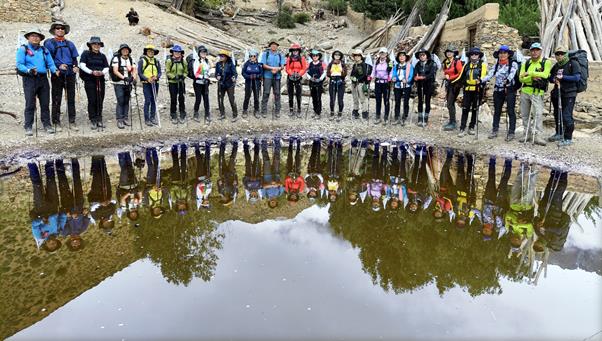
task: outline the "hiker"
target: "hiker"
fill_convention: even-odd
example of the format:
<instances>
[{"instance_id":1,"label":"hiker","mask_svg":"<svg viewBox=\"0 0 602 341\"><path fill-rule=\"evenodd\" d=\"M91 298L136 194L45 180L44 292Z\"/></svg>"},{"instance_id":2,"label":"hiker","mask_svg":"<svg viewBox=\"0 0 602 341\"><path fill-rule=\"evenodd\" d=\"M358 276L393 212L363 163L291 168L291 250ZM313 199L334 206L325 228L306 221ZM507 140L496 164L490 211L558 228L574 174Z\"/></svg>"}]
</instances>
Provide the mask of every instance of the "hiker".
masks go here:
<instances>
[{"instance_id":1,"label":"hiker","mask_svg":"<svg viewBox=\"0 0 602 341\"><path fill-rule=\"evenodd\" d=\"M365 60L364 55L361 49L352 50L351 56L353 60L353 64L350 77L351 79L351 91L353 99L352 119L360 119L360 109L363 120L367 120L369 116L368 109L368 99L366 95L368 91L369 83L368 79L372 72L372 66L366 63Z\"/></svg>"},{"instance_id":2,"label":"hiker","mask_svg":"<svg viewBox=\"0 0 602 341\"><path fill-rule=\"evenodd\" d=\"M226 116L225 115L224 98L227 94L232 111L232 117L231 122L233 123L237 121L237 107L235 99L235 89L237 77L238 76L235 64L232 60L230 52L225 50L220 50L218 54L219 58L219 61L216 65L215 70L215 74L218 81L218 103L220 114L220 120L224 120Z\"/></svg>"},{"instance_id":3,"label":"hiker","mask_svg":"<svg viewBox=\"0 0 602 341\"><path fill-rule=\"evenodd\" d=\"M79 162L77 159L73 158L71 161L71 170L73 178L73 188L71 189L68 182L64 163L62 159L57 159L55 162L60 194L61 210L63 210L66 217L64 224L59 232L62 237L68 238L65 243L70 251L78 251L84 248L84 241L81 235L87 231L91 221L88 209L84 207L84 201Z\"/></svg>"},{"instance_id":4,"label":"hiker","mask_svg":"<svg viewBox=\"0 0 602 341\"><path fill-rule=\"evenodd\" d=\"M297 102L297 109L296 113L298 118L301 118L301 109L302 87L301 80L307 70L307 61L301 54L302 49L300 44L294 42L289 49L289 55L286 60L285 70L287 74L287 89L289 100L289 117L292 118L295 116L294 105L294 98Z\"/></svg>"},{"instance_id":5,"label":"hiker","mask_svg":"<svg viewBox=\"0 0 602 341\"><path fill-rule=\"evenodd\" d=\"M211 68L211 64L207 57L208 55L208 49L202 45L197 48L198 59L192 58L188 65L189 76L193 81L193 87L195 95L194 113L193 118L195 121L200 122L200 117L199 110L202 101L204 105L204 118L205 124L209 124L211 121L210 115L209 92L209 87L210 83L209 78L209 72Z\"/></svg>"},{"instance_id":6,"label":"hiker","mask_svg":"<svg viewBox=\"0 0 602 341\"><path fill-rule=\"evenodd\" d=\"M538 243L555 251L562 251L567 238L571 223L571 217L563 208L563 198L567 188L568 182L568 172L556 169L552 169L542 197L538 205L538 214L534 223L535 231L539 237L536 243Z\"/></svg>"},{"instance_id":7,"label":"hiker","mask_svg":"<svg viewBox=\"0 0 602 341\"><path fill-rule=\"evenodd\" d=\"M416 86L418 99L418 120L417 124L421 127L426 127L430 113L431 107L431 99L434 89L434 84L437 67L436 63L432 60L430 52L424 49L422 49L415 53L415 58L419 60L414 67L414 78Z\"/></svg>"},{"instance_id":8,"label":"hiker","mask_svg":"<svg viewBox=\"0 0 602 341\"><path fill-rule=\"evenodd\" d=\"M245 80L245 95L243 105L243 111L242 115L243 119L246 119L248 115L248 111L251 94L253 97L253 114L256 119L260 119L259 112L259 101L261 85L261 78L263 74L263 70L262 66L258 61L258 51L252 48L249 52L249 59L242 65L242 75Z\"/></svg>"},{"instance_id":9,"label":"hiker","mask_svg":"<svg viewBox=\"0 0 602 341\"><path fill-rule=\"evenodd\" d=\"M343 158L342 143L340 139L337 139L337 141L330 140L327 149L327 157L328 171L326 181L326 189L328 192L328 200L333 204L341 193L341 187L340 182L342 175L342 166Z\"/></svg>"},{"instance_id":10,"label":"hiker","mask_svg":"<svg viewBox=\"0 0 602 341\"><path fill-rule=\"evenodd\" d=\"M105 75L109 72L109 67L106 56L99 49L105 45L99 37L93 36L87 44L89 49L83 52L80 59L80 70L81 68L80 76L84 82L84 87L88 101L88 113L91 126L91 130L100 129L105 127L103 123L102 113L105 94Z\"/></svg>"},{"instance_id":11,"label":"hiker","mask_svg":"<svg viewBox=\"0 0 602 341\"><path fill-rule=\"evenodd\" d=\"M392 69L391 62L388 55L388 50L384 47L379 49L378 54L378 58L369 79L370 82L373 78L375 82L376 113L374 124L377 125L381 123L381 108L384 103L384 121L386 125L389 115L390 108L389 93L390 89L389 85L390 79L390 73Z\"/></svg>"},{"instance_id":12,"label":"hiker","mask_svg":"<svg viewBox=\"0 0 602 341\"><path fill-rule=\"evenodd\" d=\"M44 171L46 178L46 187L44 187L38 166L35 162L28 163L29 174L32 185L33 193L33 207L30 212L32 233L36 242L36 246L48 252L53 252L61 247L61 243L57 238L59 231L59 195L56 183L55 176L54 161L47 161L44 167Z\"/></svg>"},{"instance_id":13,"label":"hiker","mask_svg":"<svg viewBox=\"0 0 602 341\"><path fill-rule=\"evenodd\" d=\"M516 177L510 193L510 206L504 217L504 223L510 234L511 253L519 253L524 245L524 241L534 238L534 228L533 224L536 189L538 170L525 162L521 162L519 172Z\"/></svg>"},{"instance_id":14,"label":"hiker","mask_svg":"<svg viewBox=\"0 0 602 341\"><path fill-rule=\"evenodd\" d=\"M443 63L444 82L446 91L446 104L449 115L449 121L443 128L444 131L452 131L457 128L456 113L456 101L462 87L461 78L463 66L462 61L458 58L459 52L455 46L449 45L445 51L445 59Z\"/></svg>"},{"instance_id":15,"label":"hiker","mask_svg":"<svg viewBox=\"0 0 602 341\"><path fill-rule=\"evenodd\" d=\"M155 57L160 51L152 45L147 45L143 50L143 54L138 63L138 75L143 84L144 104L144 118L146 126L154 126L159 124L157 118L157 97L159 89L159 81L162 75L161 66L159 60Z\"/></svg>"},{"instance_id":16,"label":"hiker","mask_svg":"<svg viewBox=\"0 0 602 341\"><path fill-rule=\"evenodd\" d=\"M456 190L450 170L454 154L454 150L450 148L446 148L446 157L440 172L439 181L439 188L434 201L434 209L432 213L433 216L437 222L444 220L445 215L449 216L449 221L452 221L454 214L454 201L456 193Z\"/></svg>"},{"instance_id":17,"label":"hiker","mask_svg":"<svg viewBox=\"0 0 602 341\"><path fill-rule=\"evenodd\" d=\"M56 21L51 24L49 32L55 37L45 41L44 46L53 57L53 61L59 72L59 76L55 74L51 75L52 97L52 110L51 114L52 124L57 133L62 131L60 116L60 111L63 93L63 88L65 92L69 124L69 128L75 131L79 130L75 122L76 116L75 100L76 92L76 75L79 71L77 58L79 55L74 43L64 37L70 32L70 26L62 21Z\"/></svg>"},{"instance_id":18,"label":"hiker","mask_svg":"<svg viewBox=\"0 0 602 341\"><path fill-rule=\"evenodd\" d=\"M170 54L166 61L166 72L169 85L170 101L170 114L172 125L184 124L186 119L185 102L185 78L188 73L187 65L184 61L183 51L182 47L178 45L175 45L169 50ZM177 109L179 112L179 119L178 116Z\"/></svg>"},{"instance_id":19,"label":"hiker","mask_svg":"<svg viewBox=\"0 0 602 341\"><path fill-rule=\"evenodd\" d=\"M396 56L396 62L391 72L391 78L394 84L394 95L395 101L394 116L394 120L393 124L400 124L404 127L409 113L409 102L413 81L413 77L414 69L410 61L410 57L405 51L399 51ZM402 101L403 103L403 115L400 122L400 114Z\"/></svg>"},{"instance_id":20,"label":"hiker","mask_svg":"<svg viewBox=\"0 0 602 341\"><path fill-rule=\"evenodd\" d=\"M152 218L156 219L160 219L168 206L169 198L169 191L163 183L159 161L159 156L156 148L146 148L145 153L145 157L147 168L146 182L143 194L143 205L148 208Z\"/></svg>"},{"instance_id":21,"label":"hiker","mask_svg":"<svg viewBox=\"0 0 602 341\"><path fill-rule=\"evenodd\" d=\"M387 188L386 180L387 172L388 153L387 146L383 146L382 155L380 153L380 144L377 140L374 145L374 150L371 170L372 172L371 179L368 185L368 194L371 198L371 207L374 212L380 211L382 201L383 207L387 204L385 200Z\"/></svg>"},{"instance_id":22,"label":"hiker","mask_svg":"<svg viewBox=\"0 0 602 341\"><path fill-rule=\"evenodd\" d=\"M261 166L259 158L259 151L260 147L258 141L254 139L253 159L251 159L250 148L246 138L243 142L243 149L245 161L245 174L243 178L243 187L245 191L245 197L248 202L253 203L258 202L261 198L262 181Z\"/></svg>"},{"instance_id":23,"label":"hiker","mask_svg":"<svg viewBox=\"0 0 602 341\"><path fill-rule=\"evenodd\" d=\"M189 204L191 193L188 186L187 148L188 148L186 144L174 144L171 148L172 166L170 180L171 181L170 185L169 206L181 216L187 214L189 209Z\"/></svg>"},{"instance_id":24,"label":"hiker","mask_svg":"<svg viewBox=\"0 0 602 341\"><path fill-rule=\"evenodd\" d=\"M278 199L284 192L284 186L282 185L280 172L281 142L280 137L274 137L273 161L271 161L269 157L267 141L264 139L261 143L261 147L263 162L263 176L262 181L263 187L261 191L262 193L262 197L268 201L268 207L272 209L276 208L278 205Z\"/></svg>"},{"instance_id":25,"label":"hiker","mask_svg":"<svg viewBox=\"0 0 602 341\"><path fill-rule=\"evenodd\" d=\"M347 73L346 66L343 60L343 52L336 50L332 54L332 60L327 68L327 75L329 79L330 110L330 119L331 121L335 119L334 113L335 107L335 103L338 102L338 114L336 118L337 122L340 122L342 118L342 113L344 106L343 100L345 91L345 78Z\"/></svg>"},{"instance_id":26,"label":"hiker","mask_svg":"<svg viewBox=\"0 0 602 341\"><path fill-rule=\"evenodd\" d=\"M416 214L421 210L426 210L429 206L432 200L432 198L428 192L428 176L427 163L431 159L432 151L428 149L426 145L422 144L416 146L414 157L414 162L408 183L407 184L407 190L408 202L406 208L409 213Z\"/></svg>"},{"instance_id":27,"label":"hiker","mask_svg":"<svg viewBox=\"0 0 602 341\"><path fill-rule=\"evenodd\" d=\"M32 127L36 119L36 135L37 133L36 98L39 99L41 119L44 128L47 133L52 134L55 132L51 125L49 103L50 88L48 83L47 74L48 70L57 77L60 75L48 50L39 44L45 37L38 28L27 32L24 36L28 43L18 48L16 55L16 65L18 75L22 76L25 101L24 120L25 136L33 136Z\"/></svg>"},{"instance_id":28,"label":"hiker","mask_svg":"<svg viewBox=\"0 0 602 341\"><path fill-rule=\"evenodd\" d=\"M261 113L263 118L267 118L267 108L270 92L273 92L274 109L272 119L278 119L279 117L281 106L280 90L281 78L281 72L284 68L285 64L285 57L278 51L279 43L272 41L268 44L268 48L264 51L260 62L263 68L263 93L261 107Z\"/></svg>"},{"instance_id":29,"label":"hiker","mask_svg":"<svg viewBox=\"0 0 602 341\"><path fill-rule=\"evenodd\" d=\"M387 200L390 200L390 207L395 210L399 208L401 203L407 202L407 190L405 182L406 180L406 161L405 144L395 144L392 149L391 159L391 163L389 167L389 182L386 191L386 196ZM400 163L399 152L402 148L402 158Z\"/></svg>"},{"instance_id":30,"label":"hiker","mask_svg":"<svg viewBox=\"0 0 602 341\"><path fill-rule=\"evenodd\" d=\"M505 233L504 216L509 206L509 199L508 182L511 175L512 165L512 159L508 158L504 160L504 166L502 176L498 187L496 189L496 156L491 156L489 160L488 171L488 177L483 198L483 209L482 213L483 225L481 232L484 240L490 240L495 230L500 235Z\"/></svg>"},{"instance_id":31,"label":"hiker","mask_svg":"<svg viewBox=\"0 0 602 341\"><path fill-rule=\"evenodd\" d=\"M196 143L194 147L195 149L196 173L195 172L196 178L194 190L197 209L203 208L210 209L209 196L212 192L211 171L211 141L205 141L203 152L201 154L200 145Z\"/></svg>"},{"instance_id":32,"label":"hiker","mask_svg":"<svg viewBox=\"0 0 602 341\"><path fill-rule=\"evenodd\" d=\"M467 124L469 112L472 112L471 118L468 127L468 135L475 135L475 125L476 127L478 117L479 105L481 104L483 93L482 81L487 74L487 64L482 61L484 54L477 46L469 51L469 62L464 67L462 72L463 98L463 105L460 130L458 137L464 137L466 133Z\"/></svg>"},{"instance_id":33,"label":"hiker","mask_svg":"<svg viewBox=\"0 0 602 341\"><path fill-rule=\"evenodd\" d=\"M132 96L132 87L137 83L137 66L131 55L132 49L126 44L121 44L118 51L111 61L111 69L112 67L111 77L117 101L116 112L117 127L122 130L126 126L131 126L132 122L129 118L129 112Z\"/></svg>"},{"instance_id":34,"label":"hiker","mask_svg":"<svg viewBox=\"0 0 602 341\"><path fill-rule=\"evenodd\" d=\"M301 165L301 138L289 137L289 142L287 158L287 175L285 179L285 184L284 188L287 195L287 200L290 202L297 202L299 199L300 193L304 191L305 187L305 183L304 179L301 175L300 167ZM296 141L296 148L293 152L293 147Z\"/></svg>"},{"instance_id":35,"label":"hiker","mask_svg":"<svg viewBox=\"0 0 602 341\"><path fill-rule=\"evenodd\" d=\"M548 82L552 66L551 61L542 56L542 48L541 43L537 42L532 44L530 48L531 58L521 65L519 80L522 84L520 100L520 109L525 133L521 142L527 142L532 139L535 144L543 146L547 144L542 135L544 134L543 125L544 95L547 90Z\"/></svg>"},{"instance_id":36,"label":"hiker","mask_svg":"<svg viewBox=\"0 0 602 341\"><path fill-rule=\"evenodd\" d=\"M320 120L322 108L322 101L323 83L327 73L327 67L326 63L322 61L322 53L317 50L312 50L310 54L311 60L307 68L306 77L309 81L310 93L312 100L313 113L311 118Z\"/></svg>"},{"instance_id":37,"label":"hiker","mask_svg":"<svg viewBox=\"0 0 602 341\"><path fill-rule=\"evenodd\" d=\"M475 155L468 153L466 154L462 153L458 156L457 165L457 169L455 185L456 192L454 209L455 207L455 220L457 228L464 228L468 224L470 224L473 210L476 206L476 184L474 176L475 166Z\"/></svg>"},{"instance_id":38,"label":"hiker","mask_svg":"<svg viewBox=\"0 0 602 341\"><path fill-rule=\"evenodd\" d=\"M555 51L555 57L557 62L552 68L550 74L550 82L555 84L551 95L551 99L554 110L555 128L555 134L547 139L551 142L558 142L558 146L568 146L572 144L572 137L574 128L573 111L577 95L579 81L581 80L581 69L580 65L576 60L569 57L567 48L559 46Z\"/></svg>"},{"instance_id":39,"label":"hiker","mask_svg":"<svg viewBox=\"0 0 602 341\"><path fill-rule=\"evenodd\" d=\"M137 221L139 218L139 208L142 202L142 198L143 196L140 184L135 174L134 166L130 152L119 152L118 157L120 172L119 180L116 191L116 197L118 201L118 206L117 213L120 218L124 212L130 221Z\"/></svg>"},{"instance_id":40,"label":"hiker","mask_svg":"<svg viewBox=\"0 0 602 341\"><path fill-rule=\"evenodd\" d=\"M238 147L238 141L232 141L232 148L228 163L226 161L225 154L226 144L226 140L224 139L220 141L218 166L219 170L219 178L217 183L218 187L218 192L220 195L220 202L222 205L227 207L232 205L238 194L238 178L236 168L236 158Z\"/></svg>"},{"instance_id":41,"label":"hiker","mask_svg":"<svg viewBox=\"0 0 602 341\"><path fill-rule=\"evenodd\" d=\"M130 10L126 15L126 19L127 17L130 26L136 26L139 22L139 17L138 13L133 9L135 8L130 8Z\"/></svg>"},{"instance_id":42,"label":"hiker","mask_svg":"<svg viewBox=\"0 0 602 341\"><path fill-rule=\"evenodd\" d=\"M92 159L90 171L92 176L90 190L86 196L90 205L90 213L99 228L108 235L112 235L112 230L115 225L114 215L116 210L116 201L112 199L112 193L111 182L107 167L106 161L104 156L94 155Z\"/></svg>"},{"instance_id":43,"label":"hiker","mask_svg":"<svg viewBox=\"0 0 602 341\"><path fill-rule=\"evenodd\" d=\"M322 175L322 165L320 157L321 147L321 142L320 138L314 138L312 145L312 148L308 165L308 170L305 180L307 196L311 204L315 203L315 201L323 196L325 187L324 184L324 179Z\"/></svg>"},{"instance_id":44,"label":"hiker","mask_svg":"<svg viewBox=\"0 0 602 341\"><path fill-rule=\"evenodd\" d=\"M490 139L496 138L498 133L503 104L506 103L507 117L509 123L506 139L507 143L515 138L516 115L515 114L516 92L517 79L514 77L518 75L520 65L513 59L514 53L507 45L503 45L492 54L497 61L494 67L489 70L487 75L481 80L481 84L485 85L491 78L496 77L493 94L494 108L493 125L492 130L488 137Z\"/></svg>"},{"instance_id":45,"label":"hiker","mask_svg":"<svg viewBox=\"0 0 602 341\"><path fill-rule=\"evenodd\" d=\"M351 206L355 206L360 200L363 204L368 193L368 179L366 179L365 170L365 157L368 144L367 140L358 141L355 137L351 142L350 151L349 171L345 183L345 187L347 194L347 201Z\"/></svg>"}]
</instances>

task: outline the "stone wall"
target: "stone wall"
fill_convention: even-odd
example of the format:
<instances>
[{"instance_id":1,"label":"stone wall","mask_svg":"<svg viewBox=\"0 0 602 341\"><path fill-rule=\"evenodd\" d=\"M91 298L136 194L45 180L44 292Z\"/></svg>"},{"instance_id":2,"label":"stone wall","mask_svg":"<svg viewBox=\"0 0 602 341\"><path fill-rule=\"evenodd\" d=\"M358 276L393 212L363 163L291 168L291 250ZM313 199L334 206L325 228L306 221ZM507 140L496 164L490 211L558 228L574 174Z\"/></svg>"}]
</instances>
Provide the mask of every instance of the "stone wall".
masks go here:
<instances>
[{"instance_id":1,"label":"stone wall","mask_svg":"<svg viewBox=\"0 0 602 341\"><path fill-rule=\"evenodd\" d=\"M51 16L49 0L0 0L0 21L5 22L23 22L46 23L51 22Z\"/></svg>"}]
</instances>

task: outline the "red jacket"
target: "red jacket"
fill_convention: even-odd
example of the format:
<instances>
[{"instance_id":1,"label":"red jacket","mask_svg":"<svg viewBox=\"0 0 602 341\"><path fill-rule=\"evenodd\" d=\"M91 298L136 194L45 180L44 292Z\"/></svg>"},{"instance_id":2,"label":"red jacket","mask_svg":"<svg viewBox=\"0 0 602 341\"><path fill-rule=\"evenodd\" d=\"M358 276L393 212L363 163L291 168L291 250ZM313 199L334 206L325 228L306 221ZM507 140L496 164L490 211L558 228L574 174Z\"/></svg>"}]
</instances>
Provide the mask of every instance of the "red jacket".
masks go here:
<instances>
[{"instance_id":1,"label":"red jacket","mask_svg":"<svg viewBox=\"0 0 602 341\"><path fill-rule=\"evenodd\" d=\"M286 60L286 65L285 70L287 74L289 76L293 74L294 73L298 73L301 77L305 74L308 67L307 60L301 56L300 55L298 60L293 60L291 56L289 56Z\"/></svg>"},{"instance_id":2,"label":"red jacket","mask_svg":"<svg viewBox=\"0 0 602 341\"><path fill-rule=\"evenodd\" d=\"M291 191L296 193L300 193L304 190L305 186L305 182L303 178L304 177L298 176L294 181L291 177L287 177L285 180L285 191L288 193L292 192Z\"/></svg>"},{"instance_id":3,"label":"red jacket","mask_svg":"<svg viewBox=\"0 0 602 341\"><path fill-rule=\"evenodd\" d=\"M456 81L461 76L463 68L462 61L458 59L454 58L451 63L450 63L449 59L445 59L442 64L443 64L443 71L445 75L449 75L449 78L450 82Z\"/></svg>"}]
</instances>

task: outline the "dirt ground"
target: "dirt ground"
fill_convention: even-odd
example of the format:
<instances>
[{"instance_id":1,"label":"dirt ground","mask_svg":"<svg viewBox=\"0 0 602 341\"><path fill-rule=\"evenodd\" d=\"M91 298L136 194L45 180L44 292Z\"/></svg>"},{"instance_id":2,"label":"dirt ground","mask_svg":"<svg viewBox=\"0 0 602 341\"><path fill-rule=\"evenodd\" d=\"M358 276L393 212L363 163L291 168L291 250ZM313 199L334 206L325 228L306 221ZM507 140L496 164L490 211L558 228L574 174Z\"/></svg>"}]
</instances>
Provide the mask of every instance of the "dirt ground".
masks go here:
<instances>
[{"instance_id":1,"label":"dirt ground","mask_svg":"<svg viewBox=\"0 0 602 341\"><path fill-rule=\"evenodd\" d=\"M424 142L488 154L511 156L598 177L602 174L602 138L599 134L591 135L577 131L571 148L559 149L553 144L543 147L522 144L516 141L505 143L502 136L495 140L487 140L487 135L490 125L488 110L484 109L478 140L470 136L459 139L456 134L441 132L441 119L448 115L441 100L436 100L429 127L425 129L413 125L403 126L378 126L350 120L352 99L348 93L345 97L344 121L339 123L322 120L291 120L287 118L288 99L286 95L282 96L283 111L279 121L251 119L233 124L228 121L220 122L214 119L218 116L215 85L210 90L213 122L209 127L191 120L185 125L173 126L169 121L167 86L162 82L159 94L159 103L162 127L145 127L141 131L135 106L131 115L134 119L134 131L117 129L114 118L115 98L113 88L108 82L103 116L107 127L101 132L91 132L87 123L86 101L82 86L77 100L79 132L62 132L52 136L41 132L38 137L25 138L22 126L24 101L20 82L13 76L0 76L0 110L17 113L18 120L2 115L0 119L0 129L3 135L0 141L0 159L5 161L18 160L31 157L57 155L68 156L115 151L133 146L142 146L179 140L192 142L209 137L230 136L257 136L277 133L285 136L291 134L306 136L315 135L336 135L344 137L361 137L412 142ZM72 31L68 37L79 47L93 35L100 35L105 43L105 54L111 49L116 50L120 43L127 42L133 49L136 57L140 54L144 45L150 42L160 46L160 40L137 33L142 25L176 35L175 25L184 25L194 30L201 30L199 25L166 12L149 3L127 1L69 0L63 16L71 25ZM256 47L260 47L274 37L286 45L290 41L301 41L307 45L312 45L327 39L343 51L348 51L351 45L363 35L353 25L332 34L324 34L327 25L335 18L331 17L323 22L311 23L307 26L301 25L292 30L278 30L271 25L263 27L233 27L229 30L238 37L257 42ZM0 23L0 49L7 52L0 55L0 64L4 67L14 66L14 51L19 30L28 29L33 25L24 23ZM133 5L143 19L139 27L129 27L124 15ZM236 98L240 114L242 110L244 86L239 84L236 91ZM187 112L191 117L194 98L191 93L186 98ZM302 110L311 112L309 97L303 97ZM274 5L266 1L251 5L260 8ZM326 109L323 114L328 112L328 94L323 94L323 104ZM142 90L138 87L138 95L142 106ZM374 99L370 104L370 110L374 113ZM546 136L553 132L547 127ZM191 85L189 81L187 91L191 92ZM231 113L226 103L228 118ZM108 15L109 11L120 15ZM502 121L502 131L506 124Z\"/></svg>"}]
</instances>

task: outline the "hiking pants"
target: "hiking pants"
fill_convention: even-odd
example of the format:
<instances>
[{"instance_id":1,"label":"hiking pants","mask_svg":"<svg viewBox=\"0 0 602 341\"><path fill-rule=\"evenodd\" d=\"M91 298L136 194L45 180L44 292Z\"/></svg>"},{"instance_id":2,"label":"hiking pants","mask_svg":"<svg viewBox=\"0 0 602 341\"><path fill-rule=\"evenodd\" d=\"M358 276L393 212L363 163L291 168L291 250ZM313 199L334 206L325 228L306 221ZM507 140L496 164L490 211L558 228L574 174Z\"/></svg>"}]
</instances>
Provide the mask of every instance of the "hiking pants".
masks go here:
<instances>
[{"instance_id":1,"label":"hiking pants","mask_svg":"<svg viewBox=\"0 0 602 341\"><path fill-rule=\"evenodd\" d=\"M352 83L351 87L351 91L353 99L353 111L359 111L364 112L368 111L367 106L367 97L365 93L363 88L366 83L361 83Z\"/></svg>"},{"instance_id":2,"label":"hiking pants","mask_svg":"<svg viewBox=\"0 0 602 341\"><path fill-rule=\"evenodd\" d=\"M302 87L301 80L295 81L288 79L287 82L287 90L289 101L289 108L291 112L294 110L294 101L296 98L297 104L297 109L300 113L301 109Z\"/></svg>"},{"instance_id":3,"label":"hiking pants","mask_svg":"<svg viewBox=\"0 0 602 341\"><path fill-rule=\"evenodd\" d=\"M116 112L116 117L117 121L127 120L129 112L129 106L131 98L131 89L132 91L131 85L119 84L114 84L115 94L117 99Z\"/></svg>"},{"instance_id":4,"label":"hiking pants","mask_svg":"<svg viewBox=\"0 0 602 341\"><path fill-rule=\"evenodd\" d=\"M520 98L520 107L522 120L525 133L529 133L534 132L538 135L542 135L544 131L543 129L543 125L544 95L542 94L527 94L523 92ZM527 131L527 127L530 120L533 120L533 124L529 124L529 128L530 132Z\"/></svg>"},{"instance_id":5,"label":"hiking pants","mask_svg":"<svg viewBox=\"0 0 602 341\"><path fill-rule=\"evenodd\" d=\"M505 102L506 104L507 114L508 122L509 120L508 134L514 134L516 123L515 105L516 101L516 90L508 88L507 90L494 91L493 95L494 105L493 128L492 130L496 132L499 130L499 125L502 113L502 109Z\"/></svg>"},{"instance_id":6,"label":"hiking pants","mask_svg":"<svg viewBox=\"0 0 602 341\"><path fill-rule=\"evenodd\" d=\"M277 117L279 115L281 108L280 88L281 80L272 78L264 78L263 89L262 101L261 106L261 114L267 114L267 109L270 92L273 92L274 98L274 113Z\"/></svg>"},{"instance_id":7,"label":"hiking pants","mask_svg":"<svg viewBox=\"0 0 602 341\"><path fill-rule=\"evenodd\" d=\"M478 105L479 97L479 93L476 91L464 91L463 105L463 109L462 113L460 130L465 130L467 125L468 118L469 112L473 111L470 120L469 129L474 129L476 124L477 118Z\"/></svg>"},{"instance_id":8,"label":"hiking pants","mask_svg":"<svg viewBox=\"0 0 602 341\"><path fill-rule=\"evenodd\" d=\"M36 98L38 99L40 104L41 120L45 128L51 126L50 118L49 101L50 89L46 75L38 75L36 76L28 76L22 77L23 81L24 94L25 98L25 107L24 114L25 118L24 127L26 129L31 129L34 123L36 108Z\"/></svg>"},{"instance_id":9,"label":"hiking pants","mask_svg":"<svg viewBox=\"0 0 602 341\"><path fill-rule=\"evenodd\" d=\"M395 88L394 90L395 102L395 106L394 110L395 110L394 116L395 120L398 120L400 115L402 100L403 102L403 114L402 119L405 120L407 119L409 112L409 102L411 90L410 86L405 88Z\"/></svg>"},{"instance_id":10,"label":"hiking pants","mask_svg":"<svg viewBox=\"0 0 602 341\"><path fill-rule=\"evenodd\" d=\"M320 116L322 111L322 96L323 82L311 83L310 81L310 92L312 100L312 104L313 110L316 115Z\"/></svg>"},{"instance_id":11,"label":"hiking pants","mask_svg":"<svg viewBox=\"0 0 602 341\"><path fill-rule=\"evenodd\" d=\"M158 96L159 85L157 82L153 84L149 83L143 83L144 105L144 116L145 122L147 122L155 119L157 111L156 104L156 100L155 96Z\"/></svg>"},{"instance_id":12,"label":"hiking pants","mask_svg":"<svg viewBox=\"0 0 602 341\"><path fill-rule=\"evenodd\" d=\"M381 115L381 109L384 102L384 120L388 120L390 108L390 103L389 99L390 95L389 93L390 89L388 81L381 83L377 81L375 85L376 110L376 119L380 119Z\"/></svg>"},{"instance_id":13,"label":"hiking pants","mask_svg":"<svg viewBox=\"0 0 602 341\"><path fill-rule=\"evenodd\" d=\"M446 105L448 110L449 116L449 123L456 123L456 105L455 103L460 92L462 86L460 82L453 83L447 82L446 91L447 89L446 98Z\"/></svg>"},{"instance_id":14,"label":"hiking pants","mask_svg":"<svg viewBox=\"0 0 602 341\"><path fill-rule=\"evenodd\" d=\"M343 101L345 89L345 84L343 79L339 77L333 77L330 82L329 87L330 103L330 107L331 115L335 110L335 105L338 101L338 110L339 116L341 115L344 107L344 103Z\"/></svg>"},{"instance_id":15,"label":"hiking pants","mask_svg":"<svg viewBox=\"0 0 602 341\"><path fill-rule=\"evenodd\" d=\"M204 105L205 117L210 117L209 96L209 84L200 84L195 81L193 84L194 94L195 92L194 114L198 113L200 107L202 101Z\"/></svg>"},{"instance_id":16,"label":"hiking pants","mask_svg":"<svg viewBox=\"0 0 602 341\"><path fill-rule=\"evenodd\" d=\"M178 118L177 117L178 108L180 114L180 118L184 119L186 117L185 106L185 96L184 98L185 90L185 85L184 81L181 82L169 83L170 101L170 114L172 119Z\"/></svg>"},{"instance_id":17,"label":"hiking pants","mask_svg":"<svg viewBox=\"0 0 602 341\"><path fill-rule=\"evenodd\" d=\"M87 96L88 102L88 111L89 121L97 123L102 121L102 117L103 105L105 94L105 83L104 79L92 79L84 81L84 88Z\"/></svg>"},{"instance_id":18,"label":"hiking pants","mask_svg":"<svg viewBox=\"0 0 602 341\"><path fill-rule=\"evenodd\" d=\"M221 117L225 117L225 113L224 98L227 94L228 98L232 111L232 117L235 118L237 117L237 107L235 99L235 88L234 86L227 88L222 87L224 86L218 85L218 104L220 115Z\"/></svg>"},{"instance_id":19,"label":"hiking pants","mask_svg":"<svg viewBox=\"0 0 602 341\"><path fill-rule=\"evenodd\" d=\"M259 94L261 87L261 83L260 79L251 79L245 81L245 95L243 103L243 113L247 113L251 96L253 96L253 103L254 113L259 113L259 98L260 94Z\"/></svg>"},{"instance_id":20,"label":"hiking pants","mask_svg":"<svg viewBox=\"0 0 602 341\"><path fill-rule=\"evenodd\" d=\"M576 97L561 97L562 115L559 115L559 108L558 95L553 92L551 99L552 101L554 118L555 120L555 130L556 134L563 136L565 140L572 140L573 130L574 132L574 126L573 111L575 103Z\"/></svg>"},{"instance_id":21,"label":"hiking pants","mask_svg":"<svg viewBox=\"0 0 602 341\"><path fill-rule=\"evenodd\" d=\"M56 74L52 74L51 78L52 92L52 124L60 124L60 111L63 93L63 89L65 89L67 100L67 106L68 118L70 123L75 123L76 112L75 103L75 99L76 93L75 89L76 85L76 74L68 75L64 75L56 76Z\"/></svg>"},{"instance_id":22,"label":"hiking pants","mask_svg":"<svg viewBox=\"0 0 602 341\"><path fill-rule=\"evenodd\" d=\"M432 80L422 80L416 82L417 93L418 99L418 104L417 109L419 113L430 114L431 108L431 96L432 98L434 84Z\"/></svg>"}]
</instances>

